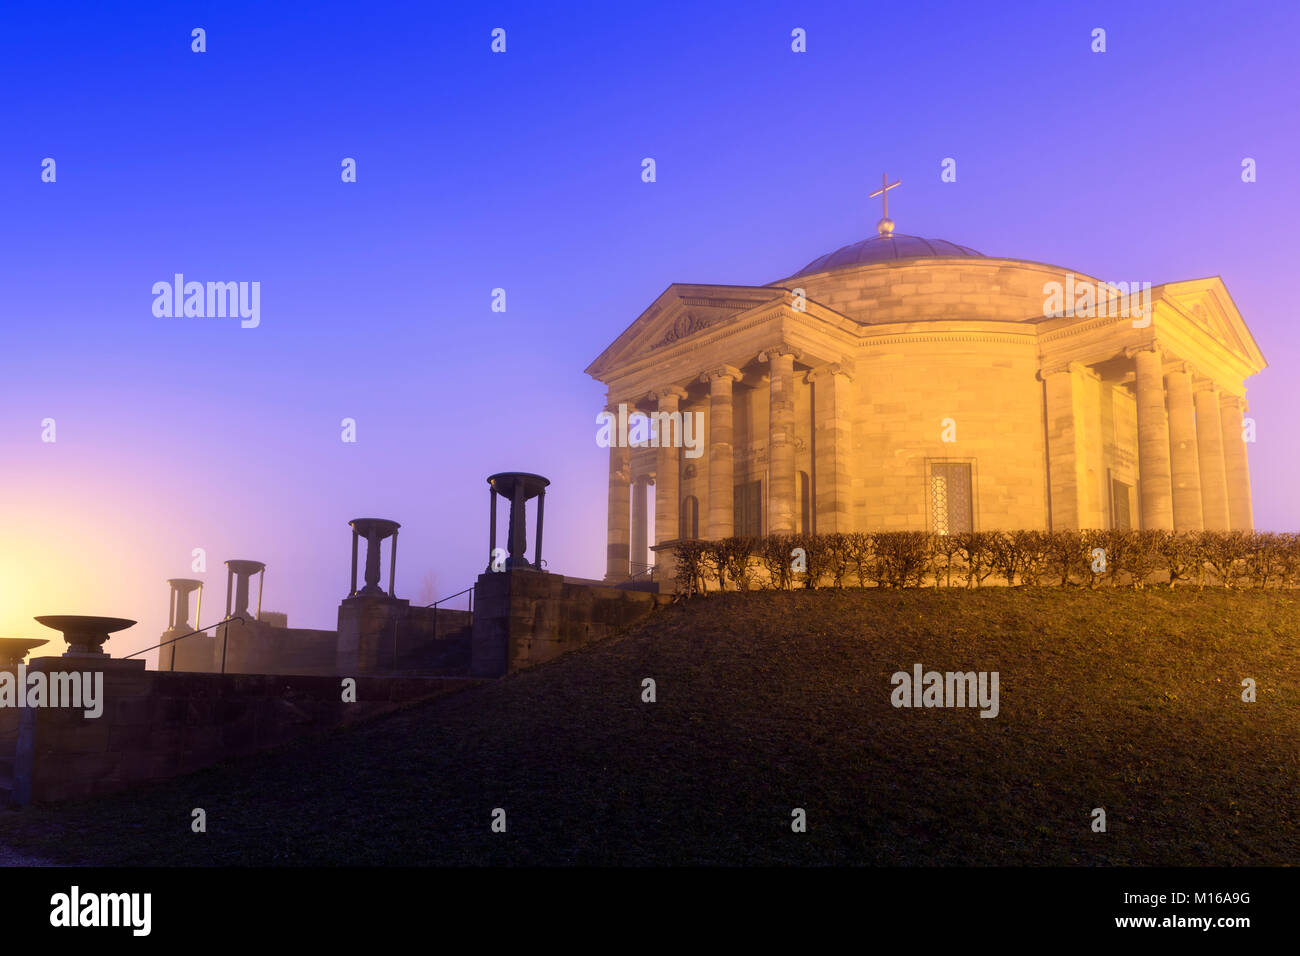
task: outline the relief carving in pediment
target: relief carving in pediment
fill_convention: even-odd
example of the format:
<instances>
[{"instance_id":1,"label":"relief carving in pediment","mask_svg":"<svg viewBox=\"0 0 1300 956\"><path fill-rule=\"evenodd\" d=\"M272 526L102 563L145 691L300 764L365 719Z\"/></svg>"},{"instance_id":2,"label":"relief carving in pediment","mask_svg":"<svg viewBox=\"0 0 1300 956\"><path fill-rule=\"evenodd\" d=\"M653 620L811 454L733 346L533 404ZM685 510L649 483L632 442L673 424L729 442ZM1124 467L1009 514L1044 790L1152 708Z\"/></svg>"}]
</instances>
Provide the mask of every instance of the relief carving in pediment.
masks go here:
<instances>
[{"instance_id":1,"label":"relief carving in pediment","mask_svg":"<svg viewBox=\"0 0 1300 956\"><path fill-rule=\"evenodd\" d=\"M709 318L693 313L685 312L676 319L672 326L660 341L651 346L651 350L667 346L716 324L717 318Z\"/></svg>"}]
</instances>

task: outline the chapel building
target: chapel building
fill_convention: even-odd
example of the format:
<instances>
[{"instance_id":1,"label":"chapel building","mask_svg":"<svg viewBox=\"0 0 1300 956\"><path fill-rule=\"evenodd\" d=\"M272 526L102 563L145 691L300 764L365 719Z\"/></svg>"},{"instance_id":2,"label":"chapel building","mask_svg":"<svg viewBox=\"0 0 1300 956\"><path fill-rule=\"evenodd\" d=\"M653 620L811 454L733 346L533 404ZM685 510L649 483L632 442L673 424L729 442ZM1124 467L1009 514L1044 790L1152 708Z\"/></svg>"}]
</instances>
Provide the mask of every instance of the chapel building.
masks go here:
<instances>
[{"instance_id":1,"label":"chapel building","mask_svg":"<svg viewBox=\"0 0 1300 956\"><path fill-rule=\"evenodd\" d=\"M886 211L876 235L822 256L788 277L764 286L672 284L585 371L608 387L608 409L663 416L650 447L609 447L607 581L623 581L651 566L650 547L681 538L918 529L941 534L1000 529L1154 528L1182 531L1252 529L1253 516L1243 417L1247 379L1267 365L1220 277L1158 284L1145 294L1050 264L989 256L950 242L896 234ZM702 454L689 458L666 423L695 412L704 427ZM653 524L646 505L649 485L655 485Z\"/></svg>"}]
</instances>

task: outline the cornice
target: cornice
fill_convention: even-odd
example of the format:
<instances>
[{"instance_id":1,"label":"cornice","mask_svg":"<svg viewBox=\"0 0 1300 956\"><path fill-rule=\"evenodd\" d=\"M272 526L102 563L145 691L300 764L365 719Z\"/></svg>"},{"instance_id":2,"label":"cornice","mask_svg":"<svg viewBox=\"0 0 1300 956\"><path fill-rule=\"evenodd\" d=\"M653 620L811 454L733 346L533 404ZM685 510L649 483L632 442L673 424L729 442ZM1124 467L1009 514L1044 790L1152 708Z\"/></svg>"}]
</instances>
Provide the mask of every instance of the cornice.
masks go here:
<instances>
[{"instance_id":1,"label":"cornice","mask_svg":"<svg viewBox=\"0 0 1300 956\"><path fill-rule=\"evenodd\" d=\"M1031 348L1036 347L1036 338L1031 334L988 332L974 332L953 330L948 332L935 331L923 332L905 332L893 333L866 338L860 342L858 348L869 349L881 346L905 343L949 343L954 342L996 344L1016 344Z\"/></svg>"}]
</instances>

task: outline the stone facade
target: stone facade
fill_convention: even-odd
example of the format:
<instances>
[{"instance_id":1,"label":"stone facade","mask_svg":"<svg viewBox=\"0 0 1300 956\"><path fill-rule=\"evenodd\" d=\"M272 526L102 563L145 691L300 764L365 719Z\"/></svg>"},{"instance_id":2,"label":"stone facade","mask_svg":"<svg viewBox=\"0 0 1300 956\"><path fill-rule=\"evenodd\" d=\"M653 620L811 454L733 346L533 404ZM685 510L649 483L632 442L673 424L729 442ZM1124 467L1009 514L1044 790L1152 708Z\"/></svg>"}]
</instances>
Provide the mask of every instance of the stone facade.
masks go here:
<instances>
[{"instance_id":1,"label":"stone facade","mask_svg":"<svg viewBox=\"0 0 1300 956\"><path fill-rule=\"evenodd\" d=\"M606 581L626 580L647 541L659 546L683 536L714 539L736 533L1095 528L1250 529L1252 525L1247 448L1241 429L1246 379L1267 365L1220 279L1212 278L1154 286L1147 300L1085 275L1032 261L985 257L963 247L883 234L824 258L852 263L800 273L767 286L672 285L586 371L608 387L608 411L624 407L650 416L698 413L705 430L701 456L689 458L680 447L612 447L609 454L609 524ZM1073 290L1089 284L1099 292L1097 310L1051 318L1050 284ZM647 486L656 487L653 524L637 498ZM917 247L945 253L915 255Z\"/></svg>"}]
</instances>

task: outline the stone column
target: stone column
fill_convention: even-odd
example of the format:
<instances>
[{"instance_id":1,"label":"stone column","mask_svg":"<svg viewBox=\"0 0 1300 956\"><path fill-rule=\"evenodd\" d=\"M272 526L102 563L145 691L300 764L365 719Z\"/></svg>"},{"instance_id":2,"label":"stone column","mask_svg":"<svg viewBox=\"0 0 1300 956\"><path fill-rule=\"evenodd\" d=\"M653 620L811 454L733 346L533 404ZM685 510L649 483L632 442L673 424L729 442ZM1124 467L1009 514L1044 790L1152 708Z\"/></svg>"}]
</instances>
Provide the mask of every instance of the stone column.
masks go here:
<instances>
[{"instance_id":1,"label":"stone column","mask_svg":"<svg viewBox=\"0 0 1300 956\"><path fill-rule=\"evenodd\" d=\"M659 440L655 478L656 492L654 542L658 544L679 538L680 518L680 492L679 473L683 442L682 421L683 413L679 410L680 402L688 393L677 386L656 390L650 398L657 403L656 417ZM693 429L692 438L698 437ZM661 555L656 555L657 564Z\"/></svg>"},{"instance_id":2,"label":"stone column","mask_svg":"<svg viewBox=\"0 0 1300 956\"><path fill-rule=\"evenodd\" d=\"M1213 382L1198 383L1194 396L1197 432L1197 443L1202 496L1202 505L1205 531L1227 531L1230 527L1228 503L1228 495L1219 392Z\"/></svg>"},{"instance_id":3,"label":"stone column","mask_svg":"<svg viewBox=\"0 0 1300 956\"><path fill-rule=\"evenodd\" d=\"M1172 487L1168 425L1166 417L1161 353L1155 344L1126 350L1126 355L1135 359L1136 373L1137 413L1141 523L1143 529L1173 530Z\"/></svg>"},{"instance_id":4,"label":"stone column","mask_svg":"<svg viewBox=\"0 0 1300 956\"><path fill-rule=\"evenodd\" d=\"M1076 409L1076 386L1073 363L1057 363L1040 369L1039 376L1044 383L1050 498L1050 528L1055 531L1081 528L1082 498L1083 489L1079 474L1082 461L1082 436Z\"/></svg>"},{"instance_id":5,"label":"stone column","mask_svg":"<svg viewBox=\"0 0 1300 956\"><path fill-rule=\"evenodd\" d=\"M631 490L631 529L630 573L634 575L645 570L648 565L648 497L647 490L650 483L650 476L641 473L633 479Z\"/></svg>"},{"instance_id":6,"label":"stone column","mask_svg":"<svg viewBox=\"0 0 1300 956\"><path fill-rule=\"evenodd\" d=\"M1220 399L1220 415L1224 453L1230 530L1253 530L1253 513L1246 445L1243 439L1243 427L1242 416L1244 401L1235 395L1223 395Z\"/></svg>"},{"instance_id":7,"label":"stone column","mask_svg":"<svg viewBox=\"0 0 1300 956\"><path fill-rule=\"evenodd\" d=\"M1186 362L1165 366L1165 381L1168 391L1173 513L1175 531L1202 531L1204 527L1195 415L1191 371Z\"/></svg>"},{"instance_id":8,"label":"stone column","mask_svg":"<svg viewBox=\"0 0 1300 956\"><path fill-rule=\"evenodd\" d=\"M777 345L759 354L758 360L769 364L769 507L767 532L773 534L793 534L797 529L798 511L796 507L796 489L794 375L793 364L798 353L784 345Z\"/></svg>"},{"instance_id":9,"label":"stone column","mask_svg":"<svg viewBox=\"0 0 1300 956\"><path fill-rule=\"evenodd\" d=\"M607 558L606 581L624 581L629 575L629 532L631 488L630 483L630 449L619 445L621 438L616 427L611 436L609 452L609 473L607 527ZM617 407L611 410L617 419Z\"/></svg>"},{"instance_id":10,"label":"stone column","mask_svg":"<svg viewBox=\"0 0 1300 956\"><path fill-rule=\"evenodd\" d=\"M734 531L733 383L741 379L741 373L733 366L723 365L704 373L700 379L710 385L708 428L708 450L709 470L706 539L717 540L732 536Z\"/></svg>"},{"instance_id":11,"label":"stone column","mask_svg":"<svg viewBox=\"0 0 1300 956\"><path fill-rule=\"evenodd\" d=\"M840 364L827 364L807 372L807 379L812 385L814 459L813 463L814 525L817 533L848 533L854 529L850 510L852 430L851 412L852 408L851 377Z\"/></svg>"}]
</instances>

